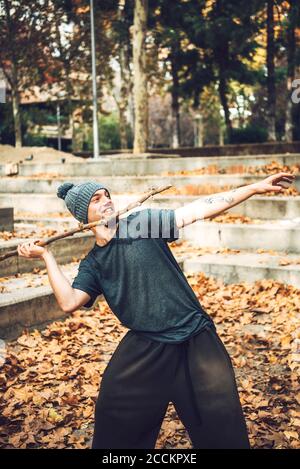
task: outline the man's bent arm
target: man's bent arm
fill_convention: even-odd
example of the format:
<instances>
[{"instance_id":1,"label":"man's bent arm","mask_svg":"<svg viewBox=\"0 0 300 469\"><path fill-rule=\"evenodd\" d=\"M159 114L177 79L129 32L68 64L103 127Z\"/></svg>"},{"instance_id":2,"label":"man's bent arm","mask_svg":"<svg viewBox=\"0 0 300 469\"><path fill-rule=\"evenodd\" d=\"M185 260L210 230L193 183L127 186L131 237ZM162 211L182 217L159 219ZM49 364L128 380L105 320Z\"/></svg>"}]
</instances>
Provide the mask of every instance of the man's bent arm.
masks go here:
<instances>
[{"instance_id":1,"label":"man's bent arm","mask_svg":"<svg viewBox=\"0 0 300 469\"><path fill-rule=\"evenodd\" d=\"M53 255L50 251L46 250L42 257L44 259L47 269L49 281L55 296L59 305L64 312L73 312L76 308L81 306L90 300L90 296L85 292L74 289L71 285L69 281L65 276L56 261Z\"/></svg>"}]
</instances>

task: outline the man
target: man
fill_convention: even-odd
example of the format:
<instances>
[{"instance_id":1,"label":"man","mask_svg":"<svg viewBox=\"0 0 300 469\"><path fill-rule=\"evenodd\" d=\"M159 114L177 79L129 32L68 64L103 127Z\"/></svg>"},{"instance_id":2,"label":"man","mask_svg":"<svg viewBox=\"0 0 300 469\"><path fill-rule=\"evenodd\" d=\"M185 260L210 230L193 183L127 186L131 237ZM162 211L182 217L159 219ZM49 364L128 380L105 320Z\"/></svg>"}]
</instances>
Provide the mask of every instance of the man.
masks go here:
<instances>
[{"instance_id":1,"label":"man","mask_svg":"<svg viewBox=\"0 0 300 469\"><path fill-rule=\"evenodd\" d=\"M116 348L104 372L95 411L95 424L92 448L112 449L119 448L154 448L168 404L172 402L188 432L194 448L250 448L245 421L240 403L231 360L218 334L211 318L202 307L166 243L179 238L178 229L201 219L206 219L221 213L254 195L283 191L282 185L291 183L295 177L289 173L278 173L256 183L237 188L231 191L209 196L175 210L161 209L143 209L135 211L113 223L92 228L95 238L94 247L80 263L78 274L71 285L58 266L51 252L45 247L36 246L33 241L18 246L18 254L25 257L42 257L45 261L51 286L62 311L70 313L81 307L90 308L102 293L111 309L125 327L129 329ZM113 218L115 208L108 191L102 184L93 181L75 185L67 182L58 188L58 196L64 199L68 208L77 220L83 223L96 221L102 217Z\"/></svg>"}]
</instances>

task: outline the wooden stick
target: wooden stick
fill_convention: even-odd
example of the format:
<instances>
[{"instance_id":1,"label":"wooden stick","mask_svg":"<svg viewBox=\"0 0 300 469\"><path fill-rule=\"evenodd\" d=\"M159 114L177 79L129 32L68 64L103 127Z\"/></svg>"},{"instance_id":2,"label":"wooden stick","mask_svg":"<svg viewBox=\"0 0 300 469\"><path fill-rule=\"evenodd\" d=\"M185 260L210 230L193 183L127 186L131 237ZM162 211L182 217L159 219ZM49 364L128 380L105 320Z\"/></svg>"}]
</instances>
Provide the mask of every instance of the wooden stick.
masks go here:
<instances>
[{"instance_id":1,"label":"wooden stick","mask_svg":"<svg viewBox=\"0 0 300 469\"><path fill-rule=\"evenodd\" d=\"M99 225L105 225L107 226L110 221L114 219L118 220L121 215L136 207L141 205L145 201L152 196L158 193L160 193L172 187L172 185L168 185L164 186L161 186L157 188L152 188L141 197L113 215L107 218L99 220L98 221L86 224L80 223L78 227L71 230L51 237L45 240L34 242L38 246L45 246L53 242L66 237L72 236L76 233L86 230ZM16 249L0 256L0 262L8 258L13 256L18 255L18 250Z\"/></svg>"}]
</instances>

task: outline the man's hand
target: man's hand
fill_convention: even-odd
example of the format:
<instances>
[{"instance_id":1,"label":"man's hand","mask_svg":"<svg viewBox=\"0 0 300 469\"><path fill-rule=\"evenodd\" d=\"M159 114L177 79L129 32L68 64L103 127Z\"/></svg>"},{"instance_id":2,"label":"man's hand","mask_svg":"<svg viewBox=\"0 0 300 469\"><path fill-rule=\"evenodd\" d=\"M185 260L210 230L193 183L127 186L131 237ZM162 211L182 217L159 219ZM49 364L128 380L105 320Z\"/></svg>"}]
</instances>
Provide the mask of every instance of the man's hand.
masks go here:
<instances>
[{"instance_id":1,"label":"man's hand","mask_svg":"<svg viewBox=\"0 0 300 469\"><path fill-rule=\"evenodd\" d=\"M47 251L46 247L40 246L36 246L38 245L34 244L40 240L35 240L37 241L32 241L23 243L19 245L18 246L17 248L19 256L29 258L43 258L44 255Z\"/></svg>"},{"instance_id":2,"label":"man's hand","mask_svg":"<svg viewBox=\"0 0 300 469\"><path fill-rule=\"evenodd\" d=\"M262 194L274 191L275 192L283 192L285 188L294 181L295 175L289 173L281 172L270 176L260 182L252 184L256 194ZM283 186L286 184L286 187Z\"/></svg>"}]
</instances>

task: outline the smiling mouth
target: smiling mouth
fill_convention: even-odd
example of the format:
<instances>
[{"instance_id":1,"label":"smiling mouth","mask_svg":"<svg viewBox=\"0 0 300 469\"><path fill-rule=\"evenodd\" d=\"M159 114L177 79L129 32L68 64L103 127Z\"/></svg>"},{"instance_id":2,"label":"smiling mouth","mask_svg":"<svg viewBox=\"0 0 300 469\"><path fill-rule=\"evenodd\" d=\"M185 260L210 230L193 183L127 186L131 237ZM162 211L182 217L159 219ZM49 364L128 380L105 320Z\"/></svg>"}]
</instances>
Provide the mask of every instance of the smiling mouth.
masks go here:
<instances>
[{"instance_id":1,"label":"smiling mouth","mask_svg":"<svg viewBox=\"0 0 300 469\"><path fill-rule=\"evenodd\" d=\"M104 214L105 213L109 211L113 212L113 208L112 207L108 207L108 208L104 210Z\"/></svg>"}]
</instances>

